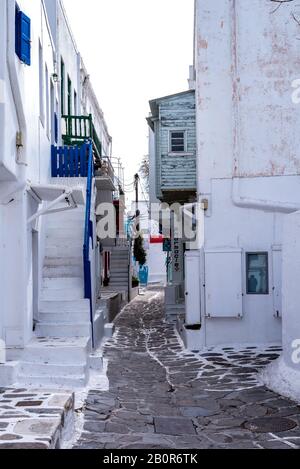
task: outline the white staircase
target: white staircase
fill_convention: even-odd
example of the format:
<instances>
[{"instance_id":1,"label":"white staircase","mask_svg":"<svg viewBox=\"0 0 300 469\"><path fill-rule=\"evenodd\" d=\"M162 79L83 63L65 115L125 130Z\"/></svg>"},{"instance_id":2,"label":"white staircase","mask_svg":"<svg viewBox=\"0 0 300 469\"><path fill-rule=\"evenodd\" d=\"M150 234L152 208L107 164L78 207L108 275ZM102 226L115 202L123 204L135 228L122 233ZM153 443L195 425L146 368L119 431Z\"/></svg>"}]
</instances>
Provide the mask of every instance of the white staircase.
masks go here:
<instances>
[{"instance_id":1,"label":"white staircase","mask_svg":"<svg viewBox=\"0 0 300 469\"><path fill-rule=\"evenodd\" d=\"M36 325L34 338L25 349L20 365L19 382L28 385L58 385L74 387L83 386L87 383L89 375L88 358L91 348L91 336L90 307L89 300L84 298L83 260L82 256L85 214L85 208L81 207L74 210L52 214L47 217L45 256L43 270L43 282L39 310L38 321Z\"/></svg>"},{"instance_id":2,"label":"white staircase","mask_svg":"<svg viewBox=\"0 0 300 469\"><path fill-rule=\"evenodd\" d=\"M128 295L128 283L129 277L128 273L129 269L129 246L113 247L111 251L110 266L110 277L109 288L117 291L124 294L127 299Z\"/></svg>"}]
</instances>

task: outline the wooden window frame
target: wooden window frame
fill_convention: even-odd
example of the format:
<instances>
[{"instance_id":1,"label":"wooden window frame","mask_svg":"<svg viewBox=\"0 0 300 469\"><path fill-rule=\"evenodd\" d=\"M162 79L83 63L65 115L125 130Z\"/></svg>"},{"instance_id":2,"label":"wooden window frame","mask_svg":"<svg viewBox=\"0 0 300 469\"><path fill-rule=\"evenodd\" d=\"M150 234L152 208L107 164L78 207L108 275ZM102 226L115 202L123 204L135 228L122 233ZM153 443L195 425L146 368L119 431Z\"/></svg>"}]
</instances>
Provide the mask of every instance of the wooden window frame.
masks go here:
<instances>
[{"instance_id":1,"label":"wooden window frame","mask_svg":"<svg viewBox=\"0 0 300 469\"><path fill-rule=\"evenodd\" d=\"M73 98L72 81L69 75L67 77L67 107L68 115L71 116L73 111Z\"/></svg>"},{"instance_id":2,"label":"wooden window frame","mask_svg":"<svg viewBox=\"0 0 300 469\"><path fill-rule=\"evenodd\" d=\"M64 115L65 113L65 64L63 59L61 56L61 62L60 66L61 70L60 69L61 75L61 80L60 84L61 92L61 115Z\"/></svg>"},{"instance_id":3,"label":"wooden window frame","mask_svg":"<svg viewBox=\"0 0 300 469\"><path fill-rule=\"evenodd\" d=\"M185 129L173 129L169 130L169 154L174 155L182 155L187 153L187 130ZM183 133L184 139L184 150L182 151L173 151L172 146L172 134L174 133Z\"/></svg>"}]
</instances>

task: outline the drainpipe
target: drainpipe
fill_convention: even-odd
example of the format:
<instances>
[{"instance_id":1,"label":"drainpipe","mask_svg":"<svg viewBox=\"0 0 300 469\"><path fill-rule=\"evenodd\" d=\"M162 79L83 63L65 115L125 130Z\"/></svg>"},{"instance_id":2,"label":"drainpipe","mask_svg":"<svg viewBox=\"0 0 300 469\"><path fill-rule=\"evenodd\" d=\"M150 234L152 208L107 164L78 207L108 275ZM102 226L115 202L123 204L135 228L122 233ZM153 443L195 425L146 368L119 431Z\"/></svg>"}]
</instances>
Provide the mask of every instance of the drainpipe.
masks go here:
<instances>
[{"instance_id":1,"label":"drainpipe","mask_svg":"<svg viewBox=\"0 0 300 469\"><path fill-rule=\"evenodd\" d=\"M17 152L16 163L26 165L26 151L26 147L27 129L24 106L23 105L22 93L20 88L19 75L16 65L15 44L15 0L7 0L7 62L10 82L18 123L18 127L19 127L16 139L16 143L18 151Z\"/></svg>"},{"instance_id":2,"label":"drainpipe","mask_svg":"<svg viewBox=\"0 0 300 469\"><path fill-rule=\"evenodd\" d=\"M258 199L247 197L241 196L240 191L240 178L235 177L232 181L232 200L235 206L241 207L254 208L267 211L267 210L280 212L285 213L291 213L300 210L300 203L284 202L270 200Z\"/></svg>"}]
</instances>

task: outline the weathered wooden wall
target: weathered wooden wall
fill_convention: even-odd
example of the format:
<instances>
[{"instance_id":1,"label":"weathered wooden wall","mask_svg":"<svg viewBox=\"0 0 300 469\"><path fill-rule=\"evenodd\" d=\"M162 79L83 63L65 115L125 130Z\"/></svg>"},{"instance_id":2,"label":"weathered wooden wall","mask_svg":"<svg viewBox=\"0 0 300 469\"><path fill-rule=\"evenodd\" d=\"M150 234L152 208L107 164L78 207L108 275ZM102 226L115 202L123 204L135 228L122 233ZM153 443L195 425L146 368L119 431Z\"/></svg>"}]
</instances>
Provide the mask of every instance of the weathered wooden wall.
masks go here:
<instances>
[{"instance_id":1,"label":"weathered wooden wall","mask_svg":"<svg viewBox=\"0 0 300 469\"><path fill-rule=\"evenodd\" d=\"M193 91L188 92L164 98L158 101L159 111L159 119L156 132L157 138L156 154L157 156L157 181L159 181L157 188L158 196L167 191L196 191L196 124L195 101L195 95ZM187 152L180 154L175 154L170 152L170 130L185 130L187 134Z\"/></svg>"}]
</instances>

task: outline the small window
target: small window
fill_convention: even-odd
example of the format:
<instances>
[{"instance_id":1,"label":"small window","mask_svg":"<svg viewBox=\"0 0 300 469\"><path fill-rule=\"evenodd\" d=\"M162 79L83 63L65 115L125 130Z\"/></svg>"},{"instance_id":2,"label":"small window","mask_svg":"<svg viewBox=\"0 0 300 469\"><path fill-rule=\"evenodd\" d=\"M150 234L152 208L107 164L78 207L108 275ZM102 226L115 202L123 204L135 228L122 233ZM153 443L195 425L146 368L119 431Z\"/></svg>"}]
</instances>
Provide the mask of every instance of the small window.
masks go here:
<instances>
[{"instance_id":1,"label":"small window","mask_svg":"<svg viewBox=\"0 0 300 469\"><path fill-rule=\"evenodd\" d=\"M55 143L58 143L58 117L56 111L54 114L54 137Z\"/></svg>"},{"instance_id":2,"label":"small window","mask_svg":"<svg viewBox=\"0 0 300 469\"><path fill-rule=\"evenodd\" d=\"M247 294L259 295L265 295L269 294L268 264L268 253L264 252L260 253L247 253L246 256L247 282Z\"/></svg>"},{"instance_id":3,"label":"small window","mask_svg":"<svg viewBox=\"0 0 300 469\"><path fill-rule=\"evenodd\" d=\"M182 153L186 151L185 132L186 131L171 131L170 134L170 148L172 153Z\"/></svg>"},{"instance_id":4,"label":"small window","mask_svg":"<svg viewBox=\"0 0 300 469\"><path fill-rule=\"evenodd\" d=\"M30 18L23 13L20 9L16 3L15 16L15 51L20 60L25 64L29 66L31 65L31 22Z\"/></svg>"},{"instance_id":5,"label":"small window","mask_svg":"<svg viewBox=\"0 0 300 469\"><path fill-rule=\"evenodd\" d=\"M77 93L75 89L74 92L74 115L77 115Z\"/></svg>"},{"instance_id":6,"label":"small window","mask_svg":"<svg viewBox=\"0 0 300 469\"><path fill-rule=\"evenodd\" d=\"M69 76L68 77L68 115L71 116L72 114L72 82Z\"/></svg>"}]
</instances>

